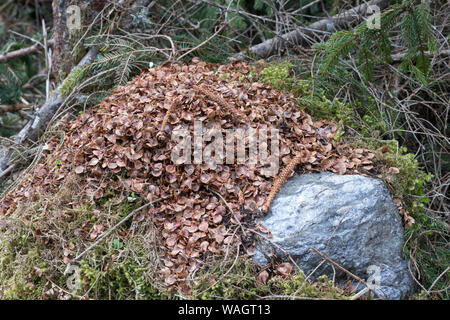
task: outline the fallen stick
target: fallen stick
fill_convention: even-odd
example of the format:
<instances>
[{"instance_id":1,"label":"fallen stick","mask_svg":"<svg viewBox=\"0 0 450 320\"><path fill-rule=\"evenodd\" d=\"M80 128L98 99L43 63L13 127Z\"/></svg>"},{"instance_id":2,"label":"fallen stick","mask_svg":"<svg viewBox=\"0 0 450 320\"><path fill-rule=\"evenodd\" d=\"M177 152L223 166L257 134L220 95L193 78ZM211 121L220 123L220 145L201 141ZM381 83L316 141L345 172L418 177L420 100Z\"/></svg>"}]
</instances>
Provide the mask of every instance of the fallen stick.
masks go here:
<instances>
[{"instance_id":1,"label":"fallen stick","mask_svg":"<svg viewBox=\"0 0 450 320\"><path fill-rule=\"evenodd\" d=\"M352 300L357 300L367 293L369 292L369 291L368 287L367 287L363 289L356 294L350 299Z\"/></svg>"},{"instance_id":2,"label":"fallen stick","mask_svg":"<svg viewBox=\"0 0 450 320\"><path fill-rule=\"evenodd\" d=\"M316 253L324 259L332 264L355 279L360 282L367 287L367 289L375 294L379 299L384 300L376 291L369 287L369 285L361 278L355 275L343 267L341 266L326 255L322 253L315 248L312 248Z\"/></svg>"},{"instance_id":3,"label":"fallen stick","mask_svg":"<svg viewBox=\"0 0 450 320\"><path fill-rule=\"evenodd\" d=\"M11 164L9 167L2 172L0 174L0 179L5 176L9 174L9 173L13 171L16 165L15 164Z\"/></svg>"},{"instance_id":4,"label":"fallen stick","mask_svg":"<svg viewBox=\"0 0 450 320\"><path fill-rule=\"evenodd\" d=\"M444 58L450 56L450 49L446 49L438 52L428 52L430 51L425 52L425 56L431 58L435 56L438 57L442 57ZM406 55L405 51L401 53L398 53L391 55L391 58L393 62L401 62Z\"/></svg>"},{"instance_id":5,"label":"fallen stick","mask_svg":"<svg viewBox=\"0 0 450 320\"><path fill-rule=\"evenodd\" d=\"M19 133L12 138L13 143L16 145L22 145L27 141L36 141L40 136L44 128L46 128L61 106L63 104L64 100L60 93L61 89L61 85L56 88L51 96L42 106L38 111L34 119L26 124ZM14 153L14 149L11 147L0 149L0 176L9 165ZM72 71L72 72L80 68L93 62L96 58L98 54L98 50L94 47L92 47L79 63Z\"/></svg>"},{"instance_id":6,"label":"fallen stick","mask_svg":"<svg viewBox=\"0 0 450 320\"><path fill-rule=\"evenodd\" d=\"M221 194L215 191L208 188L205 188L209 191L217 195L224 203L230 212L230 213L236 221L241 229L244 235L246 235L245 229L244 228L240 221L236 216L234 212L231 207Z\"/></svg>"},{"instance_id":7,"label":"fallen stick","mask_svg":"<svg viewBox=\"0 0 450 320\"><path fill-rule=\"evenodd\" d=\"M12 59L16 58L35 53L43 49L42 44L38 43L35 44L29 47L20 49L0 55L0 63L4 63ZM46 43L51 44L54 42L50 40Z\"/></svg>"},{"instance_id":8,"label":"fallen stick","mask_svg":"<svg viewBox=\"0 0 450 320\"><path fill-rule=\"evenodd\" d=\"M33 105L21 104L12 104L10 105L0 105L0 115L7 112L16 112L28 107L30 107Z\"/></svg>"},{"instance_id":9,"label":"fallen stick","mask_svg":"<svg viewBox=\"0 0 450 320\"><path fill-rule=\"evenodd\" d=\"M246 229L251 232L252 232L260 237L264 240L268 242L282 252L292 263L297 269L300 273L301 269L288 252L267 237L260 233L252 229L248 228Z\"/></svg>"},{"instance_id":10,"label":"fallen stick","mask_svg":"<svg viewBox=\"0 0 450 320\"><path fill-rule=\"evenodd\" d=\"M256 55L261 58L267 58L284 47L291 45L303 45L307 44L307 38L313 36L318 32L322 32L326 31L330 32L343 27L347 24L352 24L361 21L368 13L369 6L377 6L381 10L385 8L389 5L390 1L386 0L375 0L358 6L328 18L320 20L307 27L298 27L292 31L282 35L265 41L249 48L248 52ZM232 57L235 59L241 59L246 56L246 52L241 52Z\"/></svg>"}]
</instances>

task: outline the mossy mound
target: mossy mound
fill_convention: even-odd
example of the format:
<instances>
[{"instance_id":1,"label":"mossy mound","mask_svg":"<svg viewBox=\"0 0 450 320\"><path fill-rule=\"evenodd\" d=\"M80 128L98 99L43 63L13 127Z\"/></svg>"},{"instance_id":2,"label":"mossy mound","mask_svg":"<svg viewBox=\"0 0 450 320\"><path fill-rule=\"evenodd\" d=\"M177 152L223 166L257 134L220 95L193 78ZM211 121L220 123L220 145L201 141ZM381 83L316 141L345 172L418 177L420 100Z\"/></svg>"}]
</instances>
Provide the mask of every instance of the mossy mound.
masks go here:
<instances>
[{"instance_id":1,"label":"mossy mound","mask_svg":"<svg viewBox=\"0 0 450 320\"><path fill-rule=\"evenodd\" d=\"M241 62L223 66L195 61L189 65L168 64L145 72L124 87L119 87L99 105L82 114L64 128L65 136L63 143L57 137L48 143L49 148L33 171L24 177L18 187L8 193L1 206L3 219L1 267L3 271L0 282L7 297L26 294L60 298L68 295L63 276L66 265L76 265L82 297L111 298L152 298L171 297L178 289L185 297L200 293L195 276L202 270L210 270L209 261L221 256L227 262L230 251L240 249L237 260L244 254L252 255L255 239L244 229L261 228L252 224L271 191L285 181L266 170L268 163L261 158L254 164L248 156L243 163L226 163L223 157L200 163L174 163L171 155L178 142L168 138L179 129L195 137L194 119L204 121L206 130L217 131L216 124L225 129L260 130L264 127L279 129L279 153L281 169L296 158L300 169L305 172L328 170L341 173L376 174L372 161L374 154L363 148L354 148L335 139L338 127L330 121L324 120L314 122L310 116L298 108L291 94L276 90L266 83L254 82L253 76L262 70ZM105 234L109 237L83 254L86 249ZM287 274L281 274L285 281L300 281ZM144 202L153 205L135 212ZM245 146L246 155L250 154L250 143ZM13 274L20 263L22 272ZM305 280L301 288L312 285ZM247 276L257 281L255 274ZM119 225L127 217L134 217ZM271 274L276 275L276 267Z\"/></svg>"}]
</instances>

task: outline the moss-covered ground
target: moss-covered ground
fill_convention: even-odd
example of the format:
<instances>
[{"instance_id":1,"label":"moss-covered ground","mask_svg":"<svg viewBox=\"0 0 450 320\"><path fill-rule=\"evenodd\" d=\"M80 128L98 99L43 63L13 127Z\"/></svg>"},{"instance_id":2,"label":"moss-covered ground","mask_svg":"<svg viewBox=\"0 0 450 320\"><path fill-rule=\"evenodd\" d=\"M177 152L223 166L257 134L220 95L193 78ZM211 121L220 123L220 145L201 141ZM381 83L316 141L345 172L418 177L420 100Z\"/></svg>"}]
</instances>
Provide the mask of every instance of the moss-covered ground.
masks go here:
<instances>
[{"instance_id":1,"label":"moss-covered ground","mask_svg":"<svg viewBox=\"0 0 450 320\"><path fill-rule=\"evenodd\" d=\"M159 232L150 221L130 221L115 230L101 243L81 258L70 272L64 274L68 261L80 253L80 248L86 248L89 244L83 242L81 234L88 234L95 238L97 232L110 229L141 204L142 199L136 198L134 194L118 194L113 190L101 199L93 201L81 191L76 177L66 180L57 194L43 194L32 201L23 201L14 213L0 220L0 299L174 299L183 298L206 299L259 299L263 298L344 299L351 298L352 294L335 286L324 276L313 282L308 281L302 272L289 276L274 275L264 284L258 276L262 270L245 255L236 256L235 248L225 257L213 257L186 282L192 292L192 297L185 297L182 293L167 289L158 271L163 262L159 249ZM406 229L405 256L411 258L419 272L419 279L423 287L441 290L440 295L426 295L423 291L414 298L448 298L448 291L444 290L449 280L446 274L435 280L449 265L449 251L446 245L448 237L448 225L440 218L426 214L423 205L429 201L425 196L427 184L433 176L424 172L410 153L395 140L380 140L372 133L386 130L386 124L381 117L376 115L370 99L353 103L343 103L318 85L313 78L299 78L295 71L298 66L290 62L266 64L263 68L257 68L249 76L254 81L270 82L274 88L292 92L297 100L299 106L315 117L331 119L340 125L340 134L337 138L371 149L377 154L376 165L383 167L381 178L385 181L403 214Z\"/></svg>"}]
</instances>

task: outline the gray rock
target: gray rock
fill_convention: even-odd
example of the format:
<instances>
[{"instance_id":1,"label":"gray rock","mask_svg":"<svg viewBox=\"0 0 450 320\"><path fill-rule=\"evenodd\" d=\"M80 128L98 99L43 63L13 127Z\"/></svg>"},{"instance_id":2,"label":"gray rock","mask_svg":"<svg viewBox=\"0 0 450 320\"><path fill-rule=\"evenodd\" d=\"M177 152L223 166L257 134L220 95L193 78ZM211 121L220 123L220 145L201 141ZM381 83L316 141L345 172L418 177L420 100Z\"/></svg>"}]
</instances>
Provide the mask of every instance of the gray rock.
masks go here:
<instances>
[{"instance_id":1,"label":"gray rock","mask_svg":"<svg viewBox=\"0 0 450 320\"><path fill-rule=\"evenodd\" d=\"M356 175L340 175L326 172L317 174L297 175L288 180L274 200L269 213L261 219L262 224L270 229L273 237L271 240L290 254L307 276L324 260L313 251L313 247L326 255L346 269L370 283L380 283L377 292L389 299L403 299L413 294L415 289L415 284L408 270L407 263L402 257L403 229L401 218L389 192L380 180ZM313 273L313 278L324 273L338 282L349 279L347 274L327 262ZM263 265L268 262L266 258L269 251L277 251L269 243L261 242L253 261Z\"/></svg>"}]
</instances>

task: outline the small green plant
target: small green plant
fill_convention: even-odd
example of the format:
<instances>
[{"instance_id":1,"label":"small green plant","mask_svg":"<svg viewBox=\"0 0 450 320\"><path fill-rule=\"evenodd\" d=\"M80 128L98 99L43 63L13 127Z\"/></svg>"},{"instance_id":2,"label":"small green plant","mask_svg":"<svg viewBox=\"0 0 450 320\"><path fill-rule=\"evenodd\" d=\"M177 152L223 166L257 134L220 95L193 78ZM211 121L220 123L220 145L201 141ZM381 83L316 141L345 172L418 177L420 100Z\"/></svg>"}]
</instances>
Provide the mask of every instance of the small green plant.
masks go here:
<instances>
[{"instance_id":1,"label":"small green plant","mask_svg":"<svg viewBox=\"0 0 450 320\"><path fill-rule=\"evenodd\" d=\"M132 202L136 200L137 199L135 194L133 191L130 196L127 197L129 198L127 198L129 202Z\"/></svg>"},{"instance_id":2,"label":"small green plant","mask_svg":"<svg viewBox=\"0 0 450 320\"><path fill-rule=\"evenodd\" d=\"M278 90L288 91L292 91L296 89L301 89L296 86L294 88L295 80L292 75L292 69L293 65L288 62L279 62L281 63L276 63L269 65L263 69L260 76L262 82L266 82L270 83L271 87Z\"/></svg>"},{"instance_id":3,"label":"small green plant","mask_svg":"<svg viewBox=\"0 0 450 320\"><path fill-rule=\"evenodd\" d=\"M106 245L99 248L87 258L81 262L81 273L83 291L85 291L92 287L92 295L99 299L111 299L115 300L128 299L144 300L161 299L167 299L170 292L154 286L154 282L149 279L147 274L149 269L145 251L141 244L131 239L127 242L133 253L134 254L127 254L125 260L117 260L117 256L123 251L125 244L115 238L112 242L112 247Z\"/></svg>"}]
</instances>

